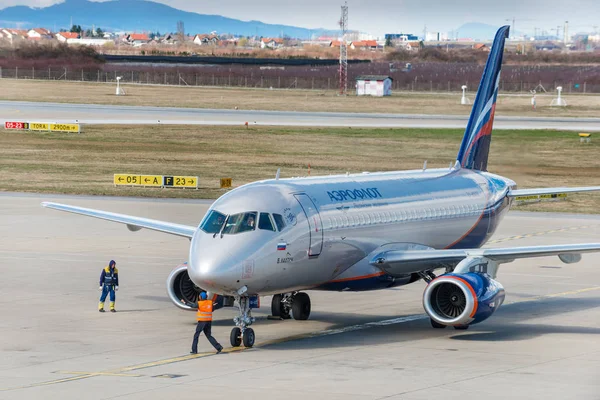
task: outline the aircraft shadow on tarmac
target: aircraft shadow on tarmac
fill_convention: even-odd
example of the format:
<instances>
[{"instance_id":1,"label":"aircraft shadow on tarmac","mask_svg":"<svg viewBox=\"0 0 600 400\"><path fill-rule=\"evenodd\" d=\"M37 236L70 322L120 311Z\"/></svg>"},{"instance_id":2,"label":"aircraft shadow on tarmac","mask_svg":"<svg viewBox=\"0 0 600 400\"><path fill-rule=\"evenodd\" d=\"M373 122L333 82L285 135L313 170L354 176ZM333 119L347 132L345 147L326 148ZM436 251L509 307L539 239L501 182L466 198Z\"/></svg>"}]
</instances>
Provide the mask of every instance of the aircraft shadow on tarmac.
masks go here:
<instances>
[{"instance_id":1,"label":"aircraft shadow on tarmac","mask_svg":"<svg viewBox=\"0 0 600 400\"><path fill-rule=\"evenodd\" d=\"M600 334L600 328L569 325L558 325L538 324L529 320L597 308L600 303L600 297L588 297L586 298L558 298L541 301L526 302L506 305L488 320L473 326L467 331L457 331L451 328L441 329L432 329L428 318L402 323L380 326L376 326L338 334L291 340L283 343L263 346L272 350L306 349L350 347L365 345L374 345L415 340L426 338L445 337L452 340L471 341L505 341L528 340L545 334L560 333L583 334ZM337 314L318 313L316 319L332 321L341 315ZM329 329L339 329L353 325L351 320L345 319L350 315L344 315L344 324L333 326ZM377 321L377 317L373 317L370 321ZM390 319L389 315L380 319Z\"/></svg>"}]
</instances>

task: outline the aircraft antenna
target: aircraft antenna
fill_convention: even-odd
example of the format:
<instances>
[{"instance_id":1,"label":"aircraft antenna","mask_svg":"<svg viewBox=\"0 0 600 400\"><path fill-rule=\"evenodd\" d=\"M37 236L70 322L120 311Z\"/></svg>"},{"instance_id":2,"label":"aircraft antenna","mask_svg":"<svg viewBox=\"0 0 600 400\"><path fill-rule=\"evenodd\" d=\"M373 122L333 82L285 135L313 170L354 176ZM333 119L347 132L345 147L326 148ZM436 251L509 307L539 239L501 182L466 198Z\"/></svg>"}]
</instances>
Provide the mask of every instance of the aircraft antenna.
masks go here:
<instances>
[{"instance_id":1,"label":"aircraft antenna","mask_svg":"<svg viewBox=\"0 0 600 400\"><path fill-rule=\"evenodd\" d=\"M348 67L347 52L346 40L348 24L348 11L347 0L342 7L341 5L341 17L339 23L341 29L340 52L340 68L339 72L340 82L340 95L347 95L347 71Z\"/></svg>"},{"instance_id":2,"label":"aircraft antenna","mask_svg":"<svg viewBox=\"0 0 600 400\"><path fill-rule=\"evenodd\" d=\"M425 160L423 166L423 171L425 171L427 167L427 160Z\"/></svg>"},{"instance_id":3,"label":"aircraft antenna","mask_svg":"<svg viewBox=\"0 0 600 400\"><path fill-rule=\"evenodd\" d=\"M277 170L275 179L278 180L279 180L280 174L280 168L277 169Z\"/></svg>"}]
</instances>

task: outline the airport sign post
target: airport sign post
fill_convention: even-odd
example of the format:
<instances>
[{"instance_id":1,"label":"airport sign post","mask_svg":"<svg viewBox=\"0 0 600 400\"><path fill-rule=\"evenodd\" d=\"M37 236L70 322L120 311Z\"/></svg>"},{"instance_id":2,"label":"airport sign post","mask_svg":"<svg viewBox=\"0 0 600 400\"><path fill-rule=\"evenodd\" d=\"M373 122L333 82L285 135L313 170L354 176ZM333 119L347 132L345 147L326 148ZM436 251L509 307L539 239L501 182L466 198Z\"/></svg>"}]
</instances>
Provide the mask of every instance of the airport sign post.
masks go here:
<instances>
[{"instance_id":1,"label":"airport sign post","mask_svg":"<svg viewBox=\"0 0 600 400\"><path fill-rule=\"evenodd\" d=\"M80 125L78 124L50 124L50 131L55 132L79 133L80 131Z\"/></svg>"},{"instance_id":2,"label":"airport sign post","mask_svg":"<svg viewBox=\"0 0 600 400\"><path fill-rule=\"evenodd\" d=\"M131 186L146 187L169 188L189 188L198 189L199 178L191 176L174 176L152 175L122 174L114 174L113 179L113 184L116 186Z\"/></svg>"},{"instance_id":3,"label":"airport sign post","mask_svg":"<svg viewBox=\"0 0 600 400\"><path fill-rule=\"evenodd\" d=\"M220 181L220 187L223 188L231 188L232 184L232 178L221 178Z\"/></svg>"},{"instance_id":4,"label":"airport sign post","mask_svg":"<svg viewBox=\"0 0 600 400\"><path fill-rule=\"evenodd\" d=\"M35 122L28 122L22 123L14 122L10 124L23 124L24 128L11 128L14 129L27 129L31 131L40 131L55 132L76 133L80 133L80 124L55 123ZM5 127L10 123L6 122Z\"/></svg>"},{"instance_id":5,"label":"airport sign post","mask_svg":"<svg viewBox=\"0 0 600 400\"><path fill-rule=\"evenodd\" d=\"M166 188L191 188L198 189L198 177L186 176L163 176L163 186Z\"/></svg>"},{"instance_id":6,"label":"airport sign post","mask_svg":"<svg viewBox=\"0 0 600 400\"><path fill-rule=\"evenodd\" d=\"M28 129L29 125L27 122L12 122L6 121L4 127L6 128L4 129L19 130L24 130Z\"/></svg>"},{"instance_id":7,"label":"airport sign post","mask_svg":"<svg viewBox=\"0 0 600 400\"><path fill-rule=\"evenodd\" d=\"M50 124L46 123L36 122L29 122L29 128L27 128L31 131L49 131L50 129Z\"/></svg>"}]
</instances>

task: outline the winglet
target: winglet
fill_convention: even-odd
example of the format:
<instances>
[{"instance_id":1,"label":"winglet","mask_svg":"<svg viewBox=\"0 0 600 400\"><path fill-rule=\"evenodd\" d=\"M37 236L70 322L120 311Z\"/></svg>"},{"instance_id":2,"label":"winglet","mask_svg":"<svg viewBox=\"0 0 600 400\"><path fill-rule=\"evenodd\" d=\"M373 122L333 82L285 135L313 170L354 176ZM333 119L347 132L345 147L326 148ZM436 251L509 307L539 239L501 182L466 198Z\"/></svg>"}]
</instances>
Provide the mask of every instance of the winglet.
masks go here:
<instances>
[{"instance_id":1,"label":"winglet","mask_svg":"<svg viewBox=\"0 0 600 400\"><path fill-rule=\"evenodd\" d=\"M509 34L509 26L503 26L497 32L489 55L486 64L464 136L457 158L462 168L486 171L496 104L505 40Z\"/></svg>"}]
</instances>

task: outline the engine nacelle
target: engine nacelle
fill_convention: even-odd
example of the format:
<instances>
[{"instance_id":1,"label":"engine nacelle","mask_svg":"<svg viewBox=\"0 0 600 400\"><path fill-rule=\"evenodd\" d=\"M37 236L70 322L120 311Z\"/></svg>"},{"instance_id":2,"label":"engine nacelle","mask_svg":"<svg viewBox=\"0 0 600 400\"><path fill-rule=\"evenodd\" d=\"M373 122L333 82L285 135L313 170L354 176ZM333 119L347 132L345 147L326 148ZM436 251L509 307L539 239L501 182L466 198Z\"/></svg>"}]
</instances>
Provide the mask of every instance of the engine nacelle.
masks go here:
<instances>
[{"instance_id":1,"label":"engine nacelle","mask_svg":"<svg viewBox=\"0 0 600 400\"><path fill-rule=\"evenodd\" d=\"M190 278L187 269L188 267L186 262L177 266L169 275L167 279L167 292L172 302L181 309L193 311L197 310L197 304L200 292L203 290L194 284Z\"/></svg>"},{"instance_id":2,"label":"engine nacelle","mask_svg":"<svg viewBox=\"0 0 600 400\"><path fill-rule=\"evenodd\" d=\"M187 263L183 263L172 270L167 279L167 292L172 302L178 307L185 310L196 311L200 292L204 290L199 287L191 280L187 271L188 266ZM232 297L218 295L215 301L216 304L213 307L213 311L223 307L233 306L234 300Z\"/></svg>"},{"instance_id":3,"label":"engine nacelle","mask_svg":"<svg viewBox=\"0 0 600 400\"><path fill-rule=\"evenodd\" d=\"M438 277L430 282L423 293L423 305L426 312L433 320L442 325L454 326L459 325L463 326L481 322L490 317L501 305L505 298L505 292L503 286L488 275L484 273L471 272L461 274L449 273Z\"/></svg>"}]
</instances>

